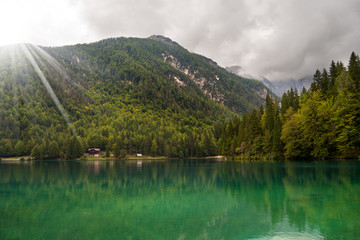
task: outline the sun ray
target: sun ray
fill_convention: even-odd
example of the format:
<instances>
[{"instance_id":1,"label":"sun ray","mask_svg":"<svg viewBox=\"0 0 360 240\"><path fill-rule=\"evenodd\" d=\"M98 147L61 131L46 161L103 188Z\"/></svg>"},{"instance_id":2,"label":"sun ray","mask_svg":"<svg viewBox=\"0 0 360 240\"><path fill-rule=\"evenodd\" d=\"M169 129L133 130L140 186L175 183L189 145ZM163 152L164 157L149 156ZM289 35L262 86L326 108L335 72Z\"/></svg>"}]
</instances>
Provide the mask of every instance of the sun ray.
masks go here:
<instances>
[{"instance_id":1,"label":"sun ray","mask_svg":"<svg viewBox=\"0 0 360 240\"><path fill-rule=\"evenodd\" d=\"M16 48L15 46L11 46L9 49L9 53L11 60L11 73L13 85L13 100L15 112L15 116L14 116L17 122L19 122L19 110L18 91L18 80L16 76ZM18 125L17 137L19 137L20 135L20 125Z\"/></svg>"},{"instance_id":2,"label":"sun ray","mask_svg":"<svg viewBox=\"0 0 360 240\"><path fill-rule=\"evenodd\" d=\"M31 47L33 50L33 51L37 53L37 55L44 59L50 66L54 68L61 76L75 88L80 91L82 91L82 89L80 85L75 83L72 79L64 69L64 67L53 57L44 50L38 46L36 45L31 45ZM47 67L43 65L45 68Z\"/></svg>"},{"instance_id":3,"label":"sun ray","mask_svg":"<svg viewBox=\"0 0 360 240\"><path fill-rule=\"evenodd\" d=\"M32 50L30 46L23 44L21 44L21 48L25 55L27 59L28 59L38 75L46 89L50 95L55 104L65 120L70 128L72 132L75 136L78 136L77 130L71 121L69 116L56 95L51 86L42 72L39 66L36 61L37 59L40 63L42 61L41 60L37 54ZM36 60L34 59L37 58Z\"/></svg>"},{"instance_id":4,"label":"sun ray","mask_svg":"<svg viewBox=\"0 0 360 240\"><path fill-rule=\"evenodd\" d=\"M61 74L63 78L69 81L71 80L71 79L64 69L62 68L56 59L55 59L45 51L36 45L31 45L31 47L39 53L39 55L45 59L57 72Z\"/></svg>"}]
</instances>

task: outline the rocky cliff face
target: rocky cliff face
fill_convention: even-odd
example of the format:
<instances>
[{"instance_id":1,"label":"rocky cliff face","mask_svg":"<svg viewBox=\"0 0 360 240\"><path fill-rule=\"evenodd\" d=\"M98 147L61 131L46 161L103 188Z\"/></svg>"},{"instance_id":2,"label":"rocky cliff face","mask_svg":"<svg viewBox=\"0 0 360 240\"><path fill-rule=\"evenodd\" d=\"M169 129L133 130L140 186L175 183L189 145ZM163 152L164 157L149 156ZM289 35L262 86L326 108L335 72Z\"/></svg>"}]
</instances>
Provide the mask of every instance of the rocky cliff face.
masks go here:
<instances>
[{"instance_id":1,"label":"rocky cliff face","mask_svg":"<svg viewBox=\"0 0 360 240\"><path fill-rule=\"evenodd\" d=\"M208 78L208 79L200 75L198 70L193 70L188 66L182 66L178 59L168 53L163 53L162 55L165 62L169 63L172 67L181 72L185 75L189 77L202 91L203 93L207 95L213 100L219 103L224 104L224 94L221 93L218 88L216 82L220 80L219 76L215 75L214 78ZM174 76L174 79L178 86L186 86L186 83L182 82L178 77ZM212 89L210 90L204 86L208 86Z\"/></svg>"},{"instance_id":2,"label":"rocky cliff face","mask_svg":"<svg viewBox=\"0 0 360 240\"><path fill-rule=\"evenodd\" d=\"M171 80L176 83L178 87L183 88L195 86L212 100L223 105L233 111L239 113L245 112L261 104L263 104L267 93L274 94L266 86L258 81L241 77L233 74L229 74L225 69L221 67L213 60L197 54L191 53L172 40L163 36L156 35L149 38L150 40L154 40L162 44L162 46L160 54L162 61L168 64L180 74L173 73L168 75Z\"/></svg>"}]
</instances>

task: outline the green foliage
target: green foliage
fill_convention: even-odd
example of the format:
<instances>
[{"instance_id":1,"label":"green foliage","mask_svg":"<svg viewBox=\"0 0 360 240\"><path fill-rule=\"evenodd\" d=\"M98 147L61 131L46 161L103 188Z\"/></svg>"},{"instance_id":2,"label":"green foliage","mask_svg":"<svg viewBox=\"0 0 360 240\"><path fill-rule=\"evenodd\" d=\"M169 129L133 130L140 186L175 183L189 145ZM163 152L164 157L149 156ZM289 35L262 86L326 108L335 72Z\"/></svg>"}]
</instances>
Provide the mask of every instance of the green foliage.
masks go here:
<instances>
[{"instance_id":1,"label":"green foliage","mask_svg":"<svg viewBox=\"0 0 360 240\"><path fill-rule=\"evenodd\" d=\"M33 157L35 159L41 159L42 157L43 156L41 147L39 145L35 145L31 152L31 157Z\"/></svg>"},{"instance_id":2,"label":"green foliage","mask_svg":"<svg viewBox=\"0 0 360 240\"><path fill-rule=\"evenodd\" d=\"M329 157L330 151L333 143L332 118L332 112L333 104L331 100L322 100L321 92L317 91L315 92L309 92L302 100L300 104L300 108L299 113L300 113L301 125L302 133L307 145L311 150L311 156L318 158L324 158Z\"/></svg>"},{"instance_id":3,"label":"green foliage","mask_svg":"<svg viewBox=\"0 0 360 240\"><path fill-rule=\"evenodd\" d=\"M65 154L65 158L68 159L73 159L81 157L83 155L84 151L83 147L81 145L81 140L78 138L80 137L72 136L71 136L68 142Z\"/></svg>"},{"instance_id":4,"label":"green foliage","mask_svg":"<svg viewBox=\"0 0 360 240\"><path fill-rule=\"evenodd\" d=\"M54 140L50 142L47 148L47 157L50 159L58 158L60 155L60 151L58 143Z\"/></svg>"},{"instance_id":5,"label":"green foliage","mask_svg":"<svg viewBox=\"0 0 360 240\"><path fill-rule=\"evenodd\" d=\"M235 113L242 113L260 105L264 100L256 93L264 90L264 85L256 81L241 78L226 71L207 58L190 53L179 45L170 45L151 39L119 38L106 40L96 43L54 48L43 48L67 71L57 71L42 54L38 52L41 68L49 83L68 114L79 135L74 136L65 120L61 115L47 91L22 52L17 50L13 52L5 47L1 57L0 69L0 156L29 155L37 159L58 158L77 158L90 146L113 152L116 157L121 157L124 150L127 154L141 153L149 155L165 155L171 157L186 157L215 155L219 153L218 141L221 135L221 125ZM173 68L170 55L177 60L181 67ZM185 84L181 86L175 81L175 77Z\"/></svg>"},{"instance_id":6,"label":"green foliage","mask_svg":"<svg viewBox=\"0 0 360 240\"><path fill-rule=\"evenodd\" d=\"M126 150L121 150L120 152L120 156L118 156L122 159L126 158L127 155Z\"/></svg>"},{"instance_id":7,"label":"green foliage","mask_svg":"<svg viewBox=\"0 0 360 240\"><path fill-rule=\"evenodd\" d=\"M309 91L303 90L299 97L297 90L291 89L283 95L281 102L281 109L279 113L277 102L267 95L264 112L261 116L261 128L259 129L256 113L261 114L262 110L255 110L250 114L245 114L241 120L236 117L225 126L220 141L222 154L237 156L245 158L262 157L284 157L288 159L310 158L321 159L339 157L355 158L359 156L360 136L360 94L356 80L360 66L359 57L353 53L350 58L348 69L346 70L341 62L332 62L329 70L330 74L324 69L322 73L317 69L314 75L314 81Z\"/></svg>"},{"instance_id":8,"label":"green foliage","mask_svg":"<svg viewBox=\"0 0 360 240\"><path fill-rule=\"evenodd\" d=\"M13 147L12 143L10 139L1 139L0 142L0 155L6 157L12 156L13 154Z\"/></svg>"},{"instance_id":9,"label":"green foliage","mask_svg":"<svg viewBox=\"0 0 360 240\"><path fill-rule=\"evenodd\" d=\"M290 107L296 110L299 108L299 95L297 89L294 90L292 87L291 89L284 93L281 100L281 114L282 112L283 116Z\"/></svg>"},{"instance_id":10,"label":"green foliage","mask_svg":"<svg viewBox=\"0 0 360 240\"><path fill-rule=\"evenodd\" d=\"M151 155L154 156L156 156L158 152L158 145L155 138L154 140L153 138L151 146L151 150L149 151L151 151Z\"/></svg>"},{"instance_id":11,"label":"green foliage","mask_svg":"<svg viewBox=\"0 0 360 240\"><path fill-rule=\"evenodd\" d=\"M280 139L281 133L282 122L280 118L280 112L277 100L271 98L269 94L266 98L265 107L264 111L261 107L259 110L255 109L251 112L247 114L244 114L242 118L236 117L225 126L220 141L221 154L228 155L239 156L245 158L250 158L262 156L267 156L273 158L281 156L283 145Z\"/></svg>"},{"instance_id":12,"label":"green foliage","mask_svg":"<svg viewBox=\"0 0 360 240\"><path fill-rule=\"evenodd\" d=\"M355 84L358 91L360 91L360 60L358 55L353 52L352 53L349 60L348 68L348 72L350 76L353 80Z\"/></svg>"},{"instance_id":13,"label":"green foliage","mask_svg":"<svg viewBox=\"0 0 360 240\"><path fill-rule=\"evenodd\" d=\"M359 135L360 129L360 124L359 120L360 112L360 102L354 81L352 79L347 72L343 71L336 79L336 84L338 87L338 93L334 108L335 135L337 148L340 154L345 157L355 157L358 149L360 139Z\"/></svg>"},{"instance_id":14,"label":"green foliage","mask_svg":"<svg viewBox=\"0 0 360 240\"><path fill-rule=\"evenodd\" d=\"M13 151L15 156L22 156L26 154L26 147L23 141L21 140L19 140L14 147L14 151Z\"/></svg>"},{"instance_id":15,"label":"green foliage","mask_svg":"<svg viewBox=\"0 0 360 240\"><path fill-rule=\"evenodd\" d=\"M284 116L285 117L285 121L284 125L282 129L281 140L285 143L284 150L284 156L288 159L300 157L306 157L306 148L303 143L305 143L301 128L301 120L299 112L290 107L286 112Z\"/></svg>"},{"instance_id":16,"label":"green foliage","mask_svg":"<svg viewBox=\"0 0 360 240\"><path fill-rule=\"evenodd\" d=\"M113 149L113 153L115 157L115 158L119 158L121 154L121 149L122 151L123 144L120 138L117 138L115 143L114 144Z\"/></svg>"}]
</instances>

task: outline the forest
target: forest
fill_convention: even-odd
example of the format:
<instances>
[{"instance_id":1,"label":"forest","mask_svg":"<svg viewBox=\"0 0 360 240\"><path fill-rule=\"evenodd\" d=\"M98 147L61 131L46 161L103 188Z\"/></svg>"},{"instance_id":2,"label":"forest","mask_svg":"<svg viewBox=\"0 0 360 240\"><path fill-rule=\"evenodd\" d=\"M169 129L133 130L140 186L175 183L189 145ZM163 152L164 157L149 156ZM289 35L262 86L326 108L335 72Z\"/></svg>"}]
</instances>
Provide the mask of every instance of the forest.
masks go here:
<instances>
[{"instance_id":1,"label":"forest","mask_svg":"<svg viewBox=\"0 0 360 240\"><path fill-rule=\"evenodd\" d=\"M353 52L350 57L347 67L341 62L331 62L329 69L316 70L310 90L302 89L301 93L296 89L291 89L282 95L281 101L268 95L264 106L245 114L241 117L236 116L227 124L223 128L219 142L221 154L241 159L256 159L260 158L271 159L285 158L290 159L320 159L359 158L360 134L360 66L359 56Z\"/></svg>"},{"instance_id":2,"label":"forest","mask_svg":"<svg viewBox=\"0 0 360 240\"><path fill-rule=\"evenodd\" d=\"M219 153L218 144L223 124L237 113L241 114L254 107L260 106L264 99L256 93L266 88L263 84L254 80L244 79L228 72L209 59L190 52L168 39L164 43L155 39L116 38L104 40L96 43L52 48L43 48L32 46L27 46L36 63L69 116L70 124L66 122L53 98L23 51L16 46L11 49L1 48L0 54L0 157L27 156L37 159L74 159L82 156L89 147L96 147L101 149L105 156L123 157L127 154L141 153L145 155L187 158L197 156L213 156ZM178 64L175 69L164 57L165 53Z\"/></svg>"},{"instance_id":3,"label":"forest","mask_svg":"<svg viewBox=\"0 0 360 240\"><path fill-rule=\"evenodd\" d=\"M56 102L23 52L18 48L9 49L1 48L0 54L0 157L30 156L34 159L73 159L81 157L90 146L102 149L103 156L119 158L138 153L145 155L181 158L212 156L220 154L238 159L268 158L273 159L300 159L353 158L359 156L360 72L359 56L352 52L348 65L332 61L329 69L316 70L313 83L310 89L291 89L279 99L258 81L241 78L228 72L209 59L189 52L169 39L156 37L148 39L118 38L104 40L96 43L52 48L28 47L45 78L69 116L67 121ZM266 99L260 92L268 92Z\"/></svg>"}]
</instances>

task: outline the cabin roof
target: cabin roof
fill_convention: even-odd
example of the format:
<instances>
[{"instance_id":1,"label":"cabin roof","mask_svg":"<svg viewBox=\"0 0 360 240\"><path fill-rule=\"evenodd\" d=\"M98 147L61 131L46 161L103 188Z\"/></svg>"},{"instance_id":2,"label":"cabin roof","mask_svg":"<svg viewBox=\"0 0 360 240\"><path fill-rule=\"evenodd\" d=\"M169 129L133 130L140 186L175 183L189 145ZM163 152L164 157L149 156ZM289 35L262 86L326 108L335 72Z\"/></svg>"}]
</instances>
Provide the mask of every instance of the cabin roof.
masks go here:
<instances>
[{"instance_id":1,"label":"cabin roof","mask_svg":"<svg viewBox=\"0 0 360 240\"><path fill-rule=\"evenodd\" d=\"M88 151L101 151L101 149L99 148L89 148Z\"/></svg>"}]
</instances>

